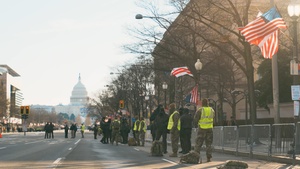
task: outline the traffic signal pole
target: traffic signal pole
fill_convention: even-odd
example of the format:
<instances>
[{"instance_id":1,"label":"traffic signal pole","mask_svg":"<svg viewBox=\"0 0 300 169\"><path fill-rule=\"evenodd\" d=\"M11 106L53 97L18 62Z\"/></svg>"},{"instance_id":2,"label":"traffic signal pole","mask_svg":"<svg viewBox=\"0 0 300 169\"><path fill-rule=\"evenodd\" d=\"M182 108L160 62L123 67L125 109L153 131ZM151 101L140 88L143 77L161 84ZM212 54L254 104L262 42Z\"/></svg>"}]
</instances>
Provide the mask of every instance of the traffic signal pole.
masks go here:
<instances>
[{"instance_id":1,"label":"traffic signal pole","mask_svg":"<svg viewBox=\"0 0 300 169\"><path fill-rule=\"evenodd\" d=\"M26 120L28 117L30 113L30 107L28 106L21 106L20 108L20 112L22 119L22 129L24 132L24 136L26 136L27 128L27 120Z\"/></svg>"}]
</instances>

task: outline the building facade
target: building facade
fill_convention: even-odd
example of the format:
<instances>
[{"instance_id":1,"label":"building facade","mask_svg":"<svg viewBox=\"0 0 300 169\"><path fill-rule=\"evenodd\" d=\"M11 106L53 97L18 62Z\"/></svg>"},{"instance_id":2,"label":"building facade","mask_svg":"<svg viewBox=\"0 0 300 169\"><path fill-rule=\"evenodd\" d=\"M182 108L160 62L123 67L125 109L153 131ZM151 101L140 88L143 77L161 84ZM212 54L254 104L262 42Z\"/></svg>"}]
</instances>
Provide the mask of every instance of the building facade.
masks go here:
<instances>
[{"instance_id":1,"label":"building facade","mask_svg":"<svg viewBox=\"0 0 300 169\"><path fill-rule=\"evenodd\" d=\"M78 116L85 117L87 112L86 111L86 106L89 100L88 93L84 85L81 81L81 77L79 73L78 81L73 88L70 98L70 102L69 105L64 105L60 104L56 106L54 106L54 109L57 114L61 113L65 113L69 115L70 117L73 113L74 114L76 118Z\"/></svg>"},{"instance_id":2,"label":"building facade","mask_svg":"<svg viewBox=\"0 0 300 169\"><path fill-rule=\"evenodd\" d=\"M0 93L1 97L0 102L0 121L5 124L11 123L14 124L18 122L17 118L20 118L20 107L22 104L23 96L21 91L21 87L20 76L17 72L7 65L0 65L1 70L0 81Z\"/></svg>"}]
</instances>

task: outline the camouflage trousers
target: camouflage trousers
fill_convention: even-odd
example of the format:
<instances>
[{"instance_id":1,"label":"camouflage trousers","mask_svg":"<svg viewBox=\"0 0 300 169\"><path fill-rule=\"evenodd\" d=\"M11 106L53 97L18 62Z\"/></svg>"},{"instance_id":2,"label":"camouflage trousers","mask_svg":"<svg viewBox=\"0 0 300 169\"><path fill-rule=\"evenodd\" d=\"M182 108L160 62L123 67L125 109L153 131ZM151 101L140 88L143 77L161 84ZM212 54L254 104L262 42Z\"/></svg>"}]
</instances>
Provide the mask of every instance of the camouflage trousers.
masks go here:
<instances>
[{"instance_id":1,"label":"camouflage trousers","mask_svg":"<svg viewBox=\"0 0 300 169\"><path fill-rule=\"evenodd\" d=\"M141 131L139 132L141 145L144 146L145 142L145 132Z\"/></svg>"},{"instance_id":2,"label":"camouflage trousers","mask_svg":"<svg viewBox=\"0 0 300 169\"><path fill-rule=\"evenodd\" d=\"M118 141L120 140L118 140L120 136L119 132L120 134L120 131L118 130L112 130L112 135L111 144L115 143L113 142L116 141L116 145L118 145Z\"/></svg>"},{"instance_id":3,"label":"camouflage trousers","mask_svg":"<svg viewBox=\"0 0 300 169\"><path fill-rule=\"evenodd\" d=\"M198 128L198 131L195 144L195 151L200 154L200 151L204 141L205 141L206 147L206 154L207 158L212 158L212 150L213 134L213 130L211 129L202 129Z\"/></svg>"},{"instance_id":4,"label":"camouflage trousers","mask_svg":"<svg viewBox=\"0 0 300 169\"><path fill-rule=\"evenodd\" d=\"M140 132L139 131L135 131L135 137L137 144L137 146L140 146Z\"/></svg>"},{"instance_id":5,"label":"camouflage trousers","mask_svg":"<svg viewBox=\"0 0 300 169\"><path fill-rule=\"evenodd\" d=\"M175 130L170 132L171 136L171 144L173 153L177 153L178 151L179 144L178 146L179 140L180 132L179 130Z\"/></svg>"}]
</instances>

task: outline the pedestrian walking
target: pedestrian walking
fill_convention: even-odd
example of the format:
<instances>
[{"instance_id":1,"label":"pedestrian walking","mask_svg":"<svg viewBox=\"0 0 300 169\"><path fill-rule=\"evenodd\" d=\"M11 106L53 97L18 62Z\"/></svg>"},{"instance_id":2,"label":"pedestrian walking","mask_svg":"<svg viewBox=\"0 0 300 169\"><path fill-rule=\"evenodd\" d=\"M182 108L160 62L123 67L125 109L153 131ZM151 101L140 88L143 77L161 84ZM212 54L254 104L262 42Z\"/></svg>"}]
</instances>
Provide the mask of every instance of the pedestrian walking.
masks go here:
<instances>
[{"instance_id":1,"label":"pedestrian walking","mask_svg":"<svg viewBox=\"0 0 300 169\"><path fill-rule=\"evenodd\" d=\"M178 147L180 131L180 115L178 111L176 109L176 105L175 103L171 103L169 106L170 109L169 114L170 116L168 121L168 125L167 129L170 131L171 137L171 144L173 153L168 156L173 157L177 157Z\"/></svg>"},{"instance_id":2,"label":"pedestrian walking","mask_svg":"<svg viewBox=\"0 0 300 169\"><path fill-rule=\"evenodd\" d=\"M213 132L213 125L215 112L214 112L213 108L209 107L207 99L203 99L202 102L202 107L197 110L194 117L194 124L198 124L198 131L196 139L195 148L195 152L199 153L200 155L200 150L202 146L204 141L205 141L206 145L206 152L207 162L210 162L212 157L212 152Z\"/></svg>"}]
</instances>

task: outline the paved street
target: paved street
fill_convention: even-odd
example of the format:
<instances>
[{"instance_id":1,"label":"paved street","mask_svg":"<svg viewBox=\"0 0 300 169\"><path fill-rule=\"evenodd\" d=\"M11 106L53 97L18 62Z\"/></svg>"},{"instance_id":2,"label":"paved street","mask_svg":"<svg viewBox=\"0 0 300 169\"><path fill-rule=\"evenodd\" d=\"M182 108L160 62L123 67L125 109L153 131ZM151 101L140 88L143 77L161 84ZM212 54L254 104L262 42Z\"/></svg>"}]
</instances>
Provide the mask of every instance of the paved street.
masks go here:
<instances>
[{"instance_id":1,"label":"paved street","mask_svg":"<svg viewBox=\"0 0 300 169\"><path fill-rule=\"evenodd\" d=\"M163 157L154 157L150 156L151 143L147 142L145 147L131 147L127 145L118 144L119 146L108 144L103 144L99 142L99 136L97 140L93 139L92 132L87 131L85 138L81 138L79 132L76 139L64 139L62 131L55 131L55 139L44 139L44 132L37 132L27 133L25 137L23 133L4 133L2 138L0 140L0 168L102 168L106 169L125 168L131 169L146 168L166 168L164 169L189 168L214 169L223 165L229 160L234 160L243 161L248 164L250 169L293 169L300 168L300 166L296 166L253 159L220 153L214 152L212 162L194 165L195 164L179 164L180 157L169 157L171 149L169 144L168 149L169 153L164 155ZM205 157L204 151L201 157Z\"/></svg>"}]
</instances>

